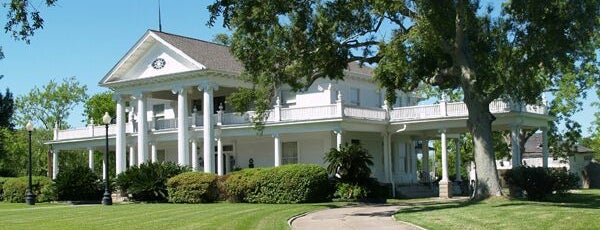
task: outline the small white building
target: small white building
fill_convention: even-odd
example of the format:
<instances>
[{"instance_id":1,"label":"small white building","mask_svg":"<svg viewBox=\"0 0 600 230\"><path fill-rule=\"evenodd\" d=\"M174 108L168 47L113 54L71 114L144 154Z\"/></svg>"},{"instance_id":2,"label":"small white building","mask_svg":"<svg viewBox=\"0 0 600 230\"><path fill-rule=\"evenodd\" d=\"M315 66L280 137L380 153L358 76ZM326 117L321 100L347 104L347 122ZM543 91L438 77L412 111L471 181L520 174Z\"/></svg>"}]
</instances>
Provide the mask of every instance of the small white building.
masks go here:
<instances>
[{"instance_id":1,"label":"small white building","mask_svg":"<svg viewBox=\"0 0 600 230\"><path fill-rule=\"evenodd\" d=\"M116 172L121 173L132 165L150 161L169 161L191 166L193 170L226 174L237 168L277 166L294 163L310 163L325 165L323 158L326 152L345 143L360 143L373 157L373 176L380 181L397 185L417 183L417 142L438 139L444 144L448 138L456 138L467 131L467 108L463 102L417 105L420 99L410 92L397 92L397 103L387 106L383 93L372 80L372 69L350 62L344 81L318 80L307 91L295 93L285 86L278 90L276 102L270 111L261 136L249 121L254 114L253 110L242 114L234 113L225 102L226 96L249 84L238 77L243 67L229 52L228 47L187 37L149 30L101 80L100 85L114 91L117 104L115 123L109 126L110 160L116 160ZM492 127L497 130L510 129L516 132L521 128L545 128L552 117L548 115L544 105L526 105L495 101L490 104L490 110L496 118ZM54 176L58 170L57 157L61 150L79 149L92 151L104 149L104 126L91 126L66 130L55 130L54 139L48 142L54 149ZM447 180L447 170L444 171L442 183Z\"/></svg>"}]
</instances>

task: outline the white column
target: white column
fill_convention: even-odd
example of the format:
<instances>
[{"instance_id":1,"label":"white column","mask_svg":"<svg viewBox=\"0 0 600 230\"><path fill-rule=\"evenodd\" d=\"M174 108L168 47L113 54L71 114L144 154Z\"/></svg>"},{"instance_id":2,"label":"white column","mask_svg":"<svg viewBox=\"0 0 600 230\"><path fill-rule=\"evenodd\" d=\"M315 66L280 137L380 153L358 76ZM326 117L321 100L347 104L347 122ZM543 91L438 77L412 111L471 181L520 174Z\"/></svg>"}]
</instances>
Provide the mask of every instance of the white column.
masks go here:
<instances>
[{"instance_id":1,"label":"white column","mask_svg":"<svg viewBox=\"0 0 600 230\"><path fill-rule=\"evenodd\" d=\"M187 101L187 90L183 87L179 87L175 88L171 91L177 95L178 100L177 101L178 105L177 122L178 131L177 135L178 151L178 164L183 165L189 166L190 163L189 158L189 148L188 144L189 138L188 110Z\"/></svg>"},{"instance_id":2,"label":"white column","mask_svg":"<svg viewBox=\"0 0 600 230\"><path fill-rule=\"evenodd\" d=\"M222 141L220 135L217 138L217 171L219 176L224 175L223 160L223 150Z\"/></svg>"},{"instance_id":3,"label":"white column","mask_svg":"<svg viewBox=\"0 0 600 230\"><path fill-rule=\"evenodd\" d=\"M213 161L214 147L214 128L213 124L212 119L214 113L213 102L213 91L218 90L218 86L212 83L208 82L204 82L197 88L203 92L203 140L204 150L203 154L204 164L204 172L214 172L213 167L214 159Z\"/></svg>"},{"instance_id":4,"label":"white column","mask_svg":"<svg viewBox=\"0 0 600 230\"><path fill-rule=\"evenodd\" d=\"M542 145L543 163L543 167L546 168L548 167L549 148L548 145L548 131L546 127L542 127L544 128L541 128L542 132Z\"/></svg>"},{"instance_id":5,"label":"white column","mask_svg":"<svg viewBox=\"0 0 600 230\"><path fill-rule=\"evenodd\" d=\"M342 132L344 132L340 129L341 130L335 130L334 132L336 135L336 146L337 150L340 150L342 146L342 137L343 139Z\"/></svg>"},{"instance_id":6,"label":"white column","mask_svg":"<svg viewBox=\"0 0 600 230\"><path fill-rule=\"evenodd\" d=\"M513 125L511 128L511 143L512 163L512 168L515 168L521 165L520 144L520 127L517 125Z\"/></svg>"},{"instance_id":7,"label":"white column","mask_svg":"<svg viewBox=\"0 0 600 230\"><path fill-rule=\"evenodd\" d=\"M60 151L58 150L54 150L53 153L53 162L52 160L53 166L53 173L52 178L55 179L56 179L57 175L59 171L59 161L58 163L59 158L58 156Z\"/></svg>"},{"instance_id":8,"label":"white column","mask_svg":"<svg viewBox=\"0 0 600 230\"><path fill-rule=\"evenodd\" d=\"M391 166L390 143L390 135L387 131L382 133L383 139L383 153L384 169L385 181L389 183L391 183Z\"/></svg>"},{"instance_id":9,"label":"white column","mask_svg":"<svg viewBox=\"0 0 600 230\"><path fill-rule=\"evenodd\" d=\"M135 145L131 145L130 147L129 156L129 167L136 165L137 159L137 153L135 149Z\"/></svg>"},{"instance_id":10,"label":"white column","mask_svg":"<svg viewBox=\"0 0 600 230\"><path fill-rule=\"evenodd\" d=\"M191 158L192 166L192 170L194 171L198 171L198 161L197 163L198 157L197 144L197 140L192 138L191 142L191 146L192 150L191 149L192 155L192 160Z\"/></svg>"},{"instance_id":11,"label":"white column","mask_svg":"<svg viewBox=\"0 0 600 230\"><path fill-rule=\"evenodd\" d=\"M442 162L442 177L441 181L448 182L449 180L448 175L448 171L447 152L447 145L446 134L446 130L442 130L441 133L441 140Z\"/></svg>"},{"instance_id":12,"label":"white column","mask_svg":"<svg viewBox=\"0 0 600 230\"><path fill-rule=\"evenodd\" d=\"M422 151L421 149L422 155L422 162L423 172L425 175L425 182L430 182L431 174L430 176L429 163L430 165L429 158L429 153L428 140L422 140Z\"/></svg>"},{"instance_id":13,"label":"white column","mask_svg":"<svg viewBox=\"0 0 600 230\"><path fill-rule=\"evenodd\" d=\"M115 94L116 106L116 126L117 130L116 135L116 149L115 154L116 152L115 161L116 161L115 168L117 175L125 171L126 165L126 145L125 122L125 105L123 100L120 95Z\"/></svg>"},{"instance_id":14,"label":"white column","mask_svg":"<svg viewBox=\"0 0 600 230\"><path fill-rule=\"evenodd\" d=\"M273 133L274 143L274 166L276 166L276 167L281 165L282 154L281 151L281 142L279 136L279 134L275 133L274 135Z\"/></svg>"},{"instance_id":15,"label":"white column","mask_svg":"<svg viewBox=\"0 0 600 230\"><path fill-rule=\"evenodd\" d=\"M456 148L456 172L455 181L460 182L462 181L461 174L461 152L460 153L461 149L460 135L458 139L457 137L455 144Z\"/></svg>"},{"instance_id":16,"label":"white column","mask_svg":"<svg viewBox=\"0 0 600 230\"><path fill-rule=\"evenodd\" d=\"M143 93L139 93L136 95L138 104L138 143L138 157L137 165L141 165L143 163L147 160L148 148L148 128L147 111L146 107L147 101L146 97Z\"/></svg>"},{"instance_id":17,"label":"white column","mask_svg":"<svg viewBox=\"0 0 600 230\"><path fill-rule=\"evenodd\" d=\"M153 163L157 163L158 159L157 158L157 143L158 142L154 141L152 142L151 143L151 162Z\"/></svg>"},{"instance_id":18,"label":"white column","mask_svg":"<svg viewBox=\"0 0 600 230\"><path fill-rule=\"evenodd\" d=\"M88 151L88 166L93 172L94 168L94 150L91 148L89 148Z\"/></svg>"}]
</instances>

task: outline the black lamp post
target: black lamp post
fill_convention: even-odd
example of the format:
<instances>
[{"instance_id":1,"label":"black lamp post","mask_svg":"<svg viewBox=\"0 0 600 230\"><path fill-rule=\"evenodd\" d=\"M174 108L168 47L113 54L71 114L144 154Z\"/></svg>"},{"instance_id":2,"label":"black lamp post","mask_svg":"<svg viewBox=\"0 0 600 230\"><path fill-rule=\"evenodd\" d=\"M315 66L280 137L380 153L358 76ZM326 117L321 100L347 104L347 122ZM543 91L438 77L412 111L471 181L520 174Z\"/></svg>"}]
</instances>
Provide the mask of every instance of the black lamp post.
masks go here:
<instances>
[{"instance_id":1,"label":"black lamp post","mask_svg":"<svg viewBox=\"0 0 600 230\"><path fill-rule=\"evenodd\" d=\"M108 139L108 129L111 119L111 118L107 111L102 118L106 130L105 147L106 147L104 155L104 169L105 167L104 174L104 180L105 190L103 195L102 204L105 205L112 205L112 201L111 194L109 187L109 158L108 154L109 150Z\"/></svg>"},{"instance_id":2,"label":"black lamp post","mask_svg":"<svg viewBox=\"0 0 600 230\"><path fill-rule=\"evenodd\" d=\"M35 196L32 192L31 190L32 186L32 136L33 126L31 122L29 121L26 125L26 129L28 132L29 140L29 144L28 175L28 188L27 186L25 201L26 199L26 204L31 205L35 205Z\"/></svg>"}]
</instances>

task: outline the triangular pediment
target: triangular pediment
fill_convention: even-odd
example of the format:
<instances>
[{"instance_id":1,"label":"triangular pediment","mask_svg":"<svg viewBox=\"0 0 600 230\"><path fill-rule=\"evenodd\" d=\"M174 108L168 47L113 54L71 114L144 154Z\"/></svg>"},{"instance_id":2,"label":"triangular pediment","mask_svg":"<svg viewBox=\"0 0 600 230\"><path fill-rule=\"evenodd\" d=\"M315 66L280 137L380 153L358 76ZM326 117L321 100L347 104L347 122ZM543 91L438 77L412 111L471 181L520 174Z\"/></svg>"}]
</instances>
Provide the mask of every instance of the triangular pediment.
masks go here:
<instances>
[{"instance_id":1,"label":"triangular pediment","mask_svg":"<svg viewBox=\"0 0 600 230\"><path fill-rule=\"evenodd\" d=\"M162 39L152 31L148 31L135 45L111 70L100 82L101 85L113 83L160 76L203 69L207 68L203 64L199 63L171 44Z\"/></svg>"}]
</instances>

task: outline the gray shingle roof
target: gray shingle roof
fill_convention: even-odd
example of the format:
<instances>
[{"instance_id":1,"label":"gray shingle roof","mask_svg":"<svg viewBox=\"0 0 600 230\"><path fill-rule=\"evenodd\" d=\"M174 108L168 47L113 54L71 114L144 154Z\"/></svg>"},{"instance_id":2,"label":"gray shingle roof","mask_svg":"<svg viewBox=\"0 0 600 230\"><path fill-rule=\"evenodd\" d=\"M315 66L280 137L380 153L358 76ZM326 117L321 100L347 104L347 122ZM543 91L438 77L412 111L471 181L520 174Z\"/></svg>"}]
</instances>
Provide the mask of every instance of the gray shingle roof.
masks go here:
<instances>
[{"instance_id":1,"label":"gray shingle roof","mask_svg":"<svg viewBox=\"0 0 600 230\"><path fill-rule=\"evenodd\" d=\"M525 144L525 153L522 154L525 156L541 156L542 154L542 137L541 133L535 133L529 138ZM575 145L574 147L577 153L590 153L594 151L582 145L581 145Z\"/></svg>"},{"instance_id":2,"label":"gray shingle roof","mask_svg":"<svg viewBox=\"0 0 600 230\"><path fill-rule=\"evenodd\" d=\"M209 69L240 73L243 71L243 64L231 54L227 46L188 37L151 30L151 31L170 44L174 46L199 63L203 64ZM356 61L348 64L347 72L361 74L371 76L373 73L373 69L365 66L361 67Z\"/></svg>"}]
</instances>

